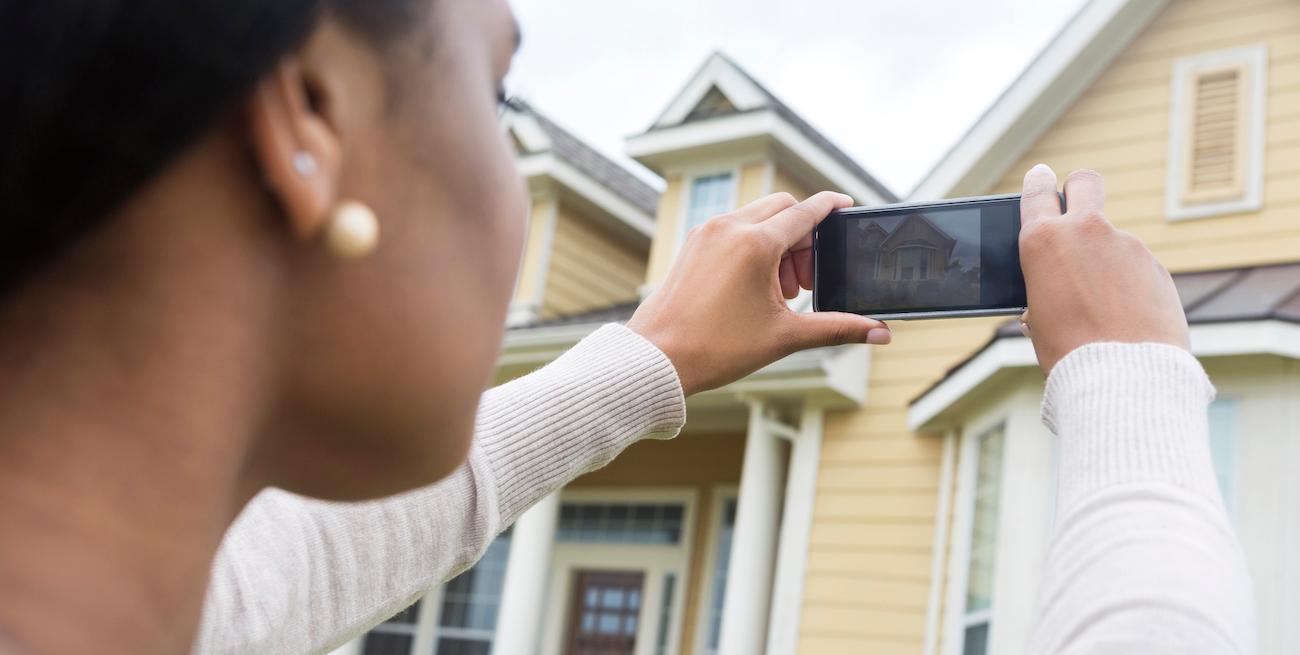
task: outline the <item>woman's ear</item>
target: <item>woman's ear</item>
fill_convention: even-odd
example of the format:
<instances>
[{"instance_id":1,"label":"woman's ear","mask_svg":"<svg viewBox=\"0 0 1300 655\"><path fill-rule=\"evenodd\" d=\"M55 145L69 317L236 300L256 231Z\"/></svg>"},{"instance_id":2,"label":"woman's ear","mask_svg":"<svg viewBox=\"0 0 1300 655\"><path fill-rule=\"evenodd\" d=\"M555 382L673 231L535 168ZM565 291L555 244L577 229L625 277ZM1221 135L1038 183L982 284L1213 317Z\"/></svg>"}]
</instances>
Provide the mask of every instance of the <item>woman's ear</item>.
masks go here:
<instances>
[{"instance_id":1,"label":"woman's ear","mask_svg":"<svg viewBox=\"0 0 1300 655\"><path fill-rule=\"evenodd\" d=\"M340 200L341 140L337 128L322 111L317 89L300 64L292 58L287 58L257 84L248 101L248 122L253 151L271 191L277 198L292 231L299 238L307 239L322 234L332 210Z\"/></svg>"}]
</instances>

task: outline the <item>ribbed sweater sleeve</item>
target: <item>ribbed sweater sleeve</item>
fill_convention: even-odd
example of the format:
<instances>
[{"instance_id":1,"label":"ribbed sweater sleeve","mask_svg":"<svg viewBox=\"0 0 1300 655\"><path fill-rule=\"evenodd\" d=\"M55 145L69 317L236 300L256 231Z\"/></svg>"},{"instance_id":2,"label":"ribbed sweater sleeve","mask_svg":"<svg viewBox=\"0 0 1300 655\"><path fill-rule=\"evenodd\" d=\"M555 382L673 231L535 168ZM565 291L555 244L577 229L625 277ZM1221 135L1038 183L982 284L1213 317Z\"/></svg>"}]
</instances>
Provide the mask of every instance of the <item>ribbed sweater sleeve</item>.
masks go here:
<instances>
[{"instance_id":1,"label":"ribbed sweater sleeve","mask_svg":"<svg viewBox=\"0 0 1300 655\"><path fill-rule=\"evenodd\" d=\"M479 558L494 538L534 503L580 475L606 465L626 447L644 438L668 439L676 435L685 421L684 395L672 364L655 346L620 325L602 327L545 368L485 393L480 407L475 439L467 462L450 477L433 486L383 500L351 504L320 502L273 489L257 496L229 529L217 554L194 653L322 653L342 645L412 603L419 595L465 570Z\"/></svg>"},{"instance_id":2,"label":"ribbed sweater sleeve","mask_svg":"<svg viewBox=\"0 0 1300 655\"><path fill-rule=\"evenodd\" d=\"M1043 408L1044 422L1059 436L1060 462L1056 525L1047 559L1036 625L1028 653L1108 654L1254 654L1258 648L1252 587L1244 557L1216 485L1208 442L1207 408L1215 393L1199 362L1186 351L1166 345L1100 343L1079 348L1060 362L1049 377Z\"/></svg>"}]
</instances>

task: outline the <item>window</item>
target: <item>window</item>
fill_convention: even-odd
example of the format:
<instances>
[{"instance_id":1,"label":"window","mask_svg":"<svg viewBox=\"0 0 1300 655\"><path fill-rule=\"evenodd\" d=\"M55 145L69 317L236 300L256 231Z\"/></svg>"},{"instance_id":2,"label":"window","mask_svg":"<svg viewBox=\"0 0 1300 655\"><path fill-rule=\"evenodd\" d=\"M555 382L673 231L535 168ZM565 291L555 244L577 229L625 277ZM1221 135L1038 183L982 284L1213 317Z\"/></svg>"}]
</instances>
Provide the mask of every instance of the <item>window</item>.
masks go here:
<instances>
[{"instance_id":1,"label":"window","mask_svg":"<svg viewBox=\"0 0 1300 655\"><path fill-rule=\"evenodd\" d=\"M1198 55L1178 61L1174 66L1173 90L1166 208L1170 219L1178 220L1257 210L1262 204L1263 156L1266 90L1267 51L1263 45Z\"/></svg>"},{"instance_id":2,"label":"window","mask_svg":"<svg viewBox=\"0 0 1300 655\"><path fill-rule=\"evenodd\" d=\"M674 545L680 543L683 534L685 506L680 503L563 503L556 536L558 542L657 545Z\"/></svg>"},{"instance_id":3,"label":"window","mask_svg":"<svg viewBox=\"0 0 1300 655\"><path fill-rule=\"evenodd\" d=\"M509 549L510 533L506 532L493 542L479 562L443 587L437 616L438 624L433 655L489 655L492 647ZM439 596L434 593L370 631L363 639L361 655L417 655L417 649L428 649L429 629L425 631L424 646L419 646L423 606ZM433 616L423 616L427 629L434 620Z\"/></svg>"},{"instance_id":4,"label":"window","mask_svg":"<svg viewBox=\"0 0 1300 655\"><path fill-rule=\"evenodd\" d=\"M435 655L489 655L492 648L510 545L510 533L508 532L494 540L478 564L444 585Z\"/></svg>"},{"instance_id":5,"label":"window","mask_svg":"<svg viewBox=\"0 0 1300 655\"><path fill-rule=\"evenodd\" d=\"M720 174L695 178L691 185L683 232L706 222L713 217L733 209L734 195L734 175L730 173Z\"/></svg>"},{"instance_id":6,"label":"window","mask_svg":"<svg viewBox=\"0 0 1300 655\"><path fill-rule=\"evenodd\" d=\"M410 655L418 632L419 617L421 602L417 601L415 604L371 630L366 636L362 648L363 655Z\"/></svg>"},{"instance_id":7,"label":"window","mask_svg":"<svg viewBox=\"0 0 1300 655\"><path fill-rule=\"evenodd\" d=\"M929 279L932 250L924 247L911 246L898 249L896 253L895 264L895 280L902 281L924 281Z\"/></svg>"},{"instance_id":8,"label":"window","mask_svg":"<svg viewBox=\"0 0 1300 655\"><path fill-rule=\"evenodd\" d=\"M1237 443L1237 428L1239 404L1237 400L1217 400L1209 407L1209 440L1213 464L1216 476L1229 516L1235 515L1237 496L1237 462L1238 458Z\"/></svg>"},{"instance_id":9,"label":"window","mask_svg":"<svg viewBox=\"0 0 1300 655\"><path fill-rule=\"evenodd\" d=\"M709 653L716 653L719 646L721 625L732 543L738 502L736 498L729 498L723 503L721 520L711 579L711 602L707 609L708 615L706 648Z\"/></svg>"},{"instance_id":10,"label":"window","mask_svg":"<svg viewBox=\"0 0 1300 655\"><path fill-rule=\"evenodd\" d=\"M1000 498L1002 486L1002 468L1005 439L1005 427L997 427L978 438L977 463L967 576L967 587L964 612L963 655L986 655L992 610Z\"/></svg>"},{"instance_id":11,"label":"window","mask_svg":"<svg viewBox=\"0 0 1300 655\"><path fill-rule=\"evenodd\" d=\"M655 653L659 655L666 655L669 651L669 641L672 618L673 599L676 585L676 576L672 573L667 573L664 577L659 624L657 630Z\"/></svg>"}]
</instances>

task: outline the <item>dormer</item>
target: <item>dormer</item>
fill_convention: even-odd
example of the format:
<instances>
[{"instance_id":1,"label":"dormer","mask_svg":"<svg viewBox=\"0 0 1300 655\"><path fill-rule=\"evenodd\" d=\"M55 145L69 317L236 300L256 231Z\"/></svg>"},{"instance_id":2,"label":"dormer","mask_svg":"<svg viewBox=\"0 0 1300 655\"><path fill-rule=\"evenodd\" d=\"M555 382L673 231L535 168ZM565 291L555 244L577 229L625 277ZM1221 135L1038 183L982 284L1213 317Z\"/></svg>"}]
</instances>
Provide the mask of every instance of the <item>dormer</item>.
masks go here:
<instances>
[{"instance_id":1,"label":"dormer","mask_svg":"<svg viewBox=\"0 0 1300 655\"><path fill-rule=\"evenodd\" d=\"M526 103L513 100L503 119L508 138L517 151L517 166L528 185L532 205L524 257L508 324L518 326L638 301L638 290L645 279L660 192L624 167L601 154Z\"/></svg>"},{"instance_id":2,"label":"dormer","mask_svg":"<svg viewBox=\"0 0 1300 655\"><path fill-rule=\"evenodd\" d=\"M664 178L667 186L659 206L646 286L653 288L664 278L687 231L699 223L770 193L785 191L802 198L824 189L846 192L863 206L896 201L894 194L725 55L716 52L707 60L646 132L626 140L626 153Z\"/></svg>"}]
</instances>

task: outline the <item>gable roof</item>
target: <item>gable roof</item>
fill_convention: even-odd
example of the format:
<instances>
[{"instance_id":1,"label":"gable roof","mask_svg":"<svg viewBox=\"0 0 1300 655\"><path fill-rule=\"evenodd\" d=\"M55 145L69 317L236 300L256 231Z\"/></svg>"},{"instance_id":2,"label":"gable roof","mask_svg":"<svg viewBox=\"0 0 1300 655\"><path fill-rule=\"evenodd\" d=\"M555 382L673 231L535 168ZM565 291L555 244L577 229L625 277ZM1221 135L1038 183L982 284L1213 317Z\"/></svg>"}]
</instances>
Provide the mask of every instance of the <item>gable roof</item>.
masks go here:
<instances>
[{"instance_id":1,"label":"gable roof","mask_svg":"<svg viewBox=\"0 0 1300 655\"><path fill-rule=\"evenodd\" d=\"M519 145L523 147L521 156L551 153L565 161L651 217L656 213L660 192L616 162L603 155L538 111L527 102L519 99L512 99L508 106L507 127Z\"/></svg>"},{"instance_id":2,"label":"gable roof","mask_svg":"<svg viewBox=\"0 0 1300 655\"><path fill-rule=\"evenodd\" d=\"M896 239L903 233L903 229L910 223L918 221L938 235L948 243L950 248L956 244L956 239L950 235L929 219L924 214L918 213L914 213L908 215L898 224L881 245L881 250L887 250L886 246Z\"/></svg>"},{"instance_id":3,"label":"gable roof","mask_svg":"<svg viewBox=\"0 0 1300 655\"><path fill-rule=\"evenodd\" d=\"M915 201L984 194L1080 96L1114 60L1166 7L1170 0L1089 0L1026 69L945 155L908 196Z\"/></svg>"},{"instance_id":4,"label":"gable roof","mask_svg":"<svg viewBox=\"0 0 1300 655\"><path fill-rule=\"evenodd\" d=\"M830 159L860 186L865 188L881 202L896 202L897 195L873 176L851 157L784 103L729 57L716 51L705 62L645 133L635 139L689 125L762 112L771 112ZM629 150L636 150L630 141Z\"/></svg>"}]
</instances>

